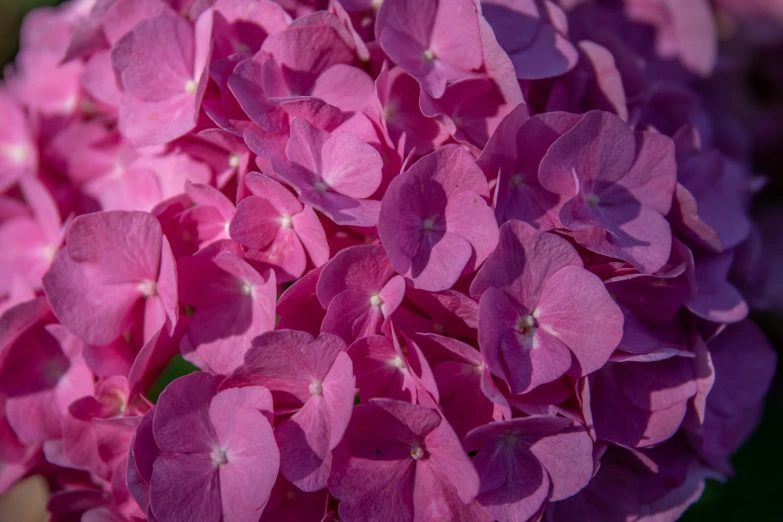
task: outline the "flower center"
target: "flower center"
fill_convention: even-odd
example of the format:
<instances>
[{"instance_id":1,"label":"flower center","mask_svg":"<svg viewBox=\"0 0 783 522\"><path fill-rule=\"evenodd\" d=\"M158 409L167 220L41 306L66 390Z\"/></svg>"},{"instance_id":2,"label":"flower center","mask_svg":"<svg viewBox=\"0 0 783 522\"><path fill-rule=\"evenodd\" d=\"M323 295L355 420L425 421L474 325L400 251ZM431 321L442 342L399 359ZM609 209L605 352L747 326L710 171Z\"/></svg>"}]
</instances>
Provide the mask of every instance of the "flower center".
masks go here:
<instances>
[{"instance_id":1,"label":"flower center","mask_svg":"<svg viewBox=\"0 0 783 522\"><path fill-rule=\"evenodd\" d=\"M184 89L187 94L193 94L196 92L198 85L194 80L188 80L185 85Z\"/></svg>"},{"instance_id":2,"label":"flower center","mask_svg":"<svg viewBox=\"0 0 783 522\"><path fill-rule=\"evenodd\" d=\"M213 466L217 468L228 463L227 453L225 449L217 447L212 451L211 456Z\"/></svg>"},{"instance_id":3,"label":"flower center","mask_svg":"<svg viewBox=\"0 0 783 522\"><path fill-rule=\"evenodd\" d=\"M415 460L419 460L423 457L425 456L425 451L423 447L419 444L417 443L411 447L411 457Z\"/></svg>"},{"instance_id":4,"label":"flower center","mask_svg":"<svg viewBox=\"0 0 783 522\"><path fill-rule=\"evenodd\" d=\"M236 154L231 154L228 159L228 163L230 167L235 168L239 167L240 161L240 157Z\"/></svg>"},{"instance_id":5,"label":"flower center","mask_svg":"<svg viewBox=\"0 0 783 522\"><path fill-rule=\"evenodd\" d=\"M383 304L383 300L381 298L378 294L374 294L370 296L370 304L373 306L379 306Z\"/></svg>"},{"instance_id":6,"label":"flower center","mask_svg":"<svg viewBox=\"0 0 783 522\"><path fill-rule=\"evenodd\" d=\"M322 382L318 381L313 381L309 386L309 391L311 395L322 395L323 393L323 386Z\"/></svg>"},{"instance_id":7,"label":"flower center","mask_svg":"<svg viewBox=\"0 0 783 522\"><path fill-rule=\"evenodd\" d=\"M313 187L316 192L319 193L323 193L327 190L327 186L325 183L321 182L316 182Z\"/></svg>"},{"instance_id":8,"label":"flower center","mask_svg":"<svg viewBox=\"0 0 783 522\"><path fill-rule=\"evenodd\" d=\"M596 208L600 203L600 198L597 194L590 193L585 196L585 201L588 206L592 208Z\"/></svg>"},{"instance_id":9,"label":"flower center","mask_svg":"<svg viewBox=\"0 0 783 522\"><path fill-rule=\"evenodd\" d=\"M430 62L434 61L435 57L434 53L431 49L427 49L422 52L422 59L426 62Z\"/></svg>"},{"instance_id":10,"label":"flower center","mask_svg":"<svg viewBox=\"0 0 783 522\"><path fill-rule=\"evenodd\" d=\"M46 260L50 262L54 259L57 249L51 245L47 245L41 249L41 256Z\"/></svg>"},{"instance_id":11,"label":"flower center","mask_svg":"<svg viewBox=\"0 0 783 522\"><path fill-rule=\"evenodd\" d=\"M243 282L241 289L242 293L245 295L249 296L253 294L253 285L249 282Z\"/></svg>"},{"instance_id":12,"label":"flower center","mask_svg":"<svg viewBox=\"0 0 783 522\"><path fill-rule=\"evenodd\" d=\"M523 182L523 178L521 174L516 174L514 175L513 175L510 181L511 185L514 187L519 187Z\"/></svg>"},{"instance_id":13,"label":"flower center","mask_svg":"<svg viewBox=\"0 0 783 522\"><path fill-rule=\"evenodd\" d=\"M143 280L137 287L140 292L147 298L153 297L153 296L157 295L157 286L155 281L149 280Z\"/></svg>"},{"instance_id":14,"label":"flower center","mask_svg":"<svg viewBox=\"0 0 783 522\"><path fill-rule=\"evenodd\" d=\"M400 369L404 369L406 367L405 366L404 362L400 356L396 356L391 362L392 365Z\"/></svg>"},{"instance_id":15,"label":"flower center","mask_svg":"<svg viewBox=\"0 0 783 522\"><path fill-rule=\"evenodd\" d=\"M13 163L17 165L21 165L24 164L28 157L29 153L28 149L25 145L21 144L11 145L0 147L0 152L5 156Z\"/></svg>"},{"instance_id":16,"label":"flower center","mask_svg":"<svg viewBox=\"0 0 783 522\"><path fill-rule=\"evenodd\" d=\"M432 329L433 333L439 334L443 334L445 330L444 325L437 323L432 324Z\"/></svg>"},{"instance_id":17,"label":"flower center","mask_svg":"<svg viewBox=\"0 0 783 522\"><path fill-rule=\"evenodd\" d=\"M503 439L502 444L507 448L513 448L517 443L519 438L516 432L510 432L505 435Z\"/></svg>"},{"instance_id":18,"label":"flower center","mask_svg":"<svg viewBox=\"0 0 783 522\"><path fill-rule=\"evenodd\" d=\"M292 221L291 217L284 215L283 215L280 220L281 227L284 228L290 228L292 225Z\"/></svg>"},{"instance_id":19,"label":"flower center","mask_svg":"<svg viewBox=\"0 0 783 522\"><path fill-rule=\"evenodd\" d=\"M431 231L434 227L434 219L432 218L426 218L422 223L422 229L426 231Z\"/></svg>"}]
</instances>

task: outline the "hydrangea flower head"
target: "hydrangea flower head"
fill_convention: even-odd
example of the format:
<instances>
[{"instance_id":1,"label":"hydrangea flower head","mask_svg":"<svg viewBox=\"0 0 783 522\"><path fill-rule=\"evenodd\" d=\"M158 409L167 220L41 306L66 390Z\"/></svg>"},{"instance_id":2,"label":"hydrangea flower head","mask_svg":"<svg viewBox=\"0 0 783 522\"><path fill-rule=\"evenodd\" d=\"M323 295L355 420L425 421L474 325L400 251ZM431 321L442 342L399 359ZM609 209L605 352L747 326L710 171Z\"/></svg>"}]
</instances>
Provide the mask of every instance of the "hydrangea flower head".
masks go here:
<instances>
[{"instance_id":1,"label":"hydrangea flower head","mask_svg":"<svg viewBox=\"0 0 783 522\"><path fill-rule=\"evenodd\" d=\"M753 212L775 198L755 195L776 182L778 122L780 2L714 0L69 0L31 13L22 24L19 54L0 79L0 360L0 494L31 476L48 484L48 510L52 521L119 522L534 522L673 522L702 495L707 480L730 477L732 456L757 426L778 361L753 318L780 315L779 234L774 204L758 226Z\"/></svg>"}]
</instances>

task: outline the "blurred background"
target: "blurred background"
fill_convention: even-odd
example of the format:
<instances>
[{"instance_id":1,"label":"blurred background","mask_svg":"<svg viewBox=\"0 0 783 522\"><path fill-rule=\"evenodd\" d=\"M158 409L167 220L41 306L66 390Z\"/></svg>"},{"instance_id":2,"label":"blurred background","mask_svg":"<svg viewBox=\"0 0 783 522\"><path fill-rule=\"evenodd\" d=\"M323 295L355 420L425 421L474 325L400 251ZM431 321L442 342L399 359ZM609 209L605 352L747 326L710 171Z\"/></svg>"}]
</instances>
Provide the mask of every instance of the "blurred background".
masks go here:
<instances>
[{"instance_id":1,"label":"blurred background","mask_svg":"<svg viewBox=\"0 0 783 522\"><path fill-rule=\"evenodd\" d=\"M726 31L734 31L740 40L752 40L751 45L731 43L729 52L742 57L747 74L741 86L745 96L726 107L750 125L754 140L754 171L767 177L767 184L753 203L765 245L764 253L772 269L766 287L760 290L769 309L765 312L754 312L753 317L762 327L783 360L783 269L783 236L783 25L777 25L760 39L735 32L744 30L727 20L723 25ZM685 522L783 522L783 392L783 374L780 363L777 377L768 396L764 416L756 432L734 457L735 474L725 483L710 481L701 500L680 519ZM47 492L45 481L32 477L0 497L0 522L35 522L47 520L44 504ZM0 0L0 76L4 66L12 61L17 50L20 25L25 14L35 7L58 4L59 0Z\"/></svg>"}]
</instances>

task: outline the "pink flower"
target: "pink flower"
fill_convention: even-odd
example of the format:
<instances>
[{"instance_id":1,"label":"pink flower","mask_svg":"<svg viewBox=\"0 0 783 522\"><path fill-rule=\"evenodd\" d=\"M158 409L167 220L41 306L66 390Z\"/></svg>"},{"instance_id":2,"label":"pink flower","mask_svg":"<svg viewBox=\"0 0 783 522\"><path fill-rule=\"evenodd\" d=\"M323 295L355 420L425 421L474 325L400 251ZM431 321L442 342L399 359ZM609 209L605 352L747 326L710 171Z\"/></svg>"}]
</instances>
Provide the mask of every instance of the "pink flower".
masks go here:
<instances>
[{"instance_id":1,"label":"pink flower","mask_svg":"<svg viewBox=\"0 0 783 522\"><path fill-rule=\"evenodd\" d=\"M382 161L377 151L369 145L348 134L339 132L332 134L317 128L302 118L294 118L291 124L291 136L285 148L286 160L273 161L275 172L296 189L301 201L322 212L338 224L361 226L373 226L377 223L380 202L368 198L374 194L381 182Z\"/></svg>"},{"instance_id":2,"label":"pink flower","mask_svg":"<svg viewBox=\"0 0 783 522\"><path fill-rule=\"evenodd\" d=\"M167 240L163 237L160 225L154 217L143 212L109 211L80 216L71 223L66 236L66 246L56 257L49 272L44 276L43 287L55 315L68 329L85 342L98 345L107 345L136 326L143 329L145 339L149 339L163 327L172 328L178 318L176 271L175 262Z\"/></svg>"},{"instance_id":3,"label":"pink flower","mask_svg":"<svg viewBox=\"0 0 783 522\"><path fill-rule=\"evenodd\" d=\"M46 188L36 179L25 179L20 182L20 187L28 203L32 216L6 220L0 224L0 262L6 267L0 277L0 294L8 292L15 278L20 278L30 289L40 289L43 275L47 272L64 238L64 232L59 211Z\"/></svg>"},{"instance_id":4,"label":"pink flower","mask_svg":"<svg viewBox=\"0 0 783 522\"><path fill-rule=\"evenodd\" d=\"M322 327L322 331L337 334L347 342L379 333L382 324L391 317L402 301L405 291L405 280L396 274L381 245L351 247L343 250L326 265L320 274L316 288L320 303L327 311Z\"/></svg>"},{"instance_id":5,"label":"pink flower","mask_svg":"<svg viewBox=\"0 0 783 522\"><path fill-rule=\"evenodd\" d=\"M573 426L569 420L561 417L532 416L501 422L491 423L472 430L463 441L467 451L478 451L473 460L480 477L481 484L477 500L496 521L527 520L536 514L547 500L556 501L572 496L584 488L593 476L593 441L581 425Z\"/></svg>"},{"instance_id":6,"label":"pink flower","mask_svg":"<svg viewBox=\"0 0 783 522\"><path fill-rule=\"evenodd\" d=\"M485 177L468 154L456 146L447 146L420 159L408 170L393 180L384 196L380 212L379 234L392 264L398 273L409 279L415 288L432 291L446 290L451 287L462 274L472 272L486 259L497 243L497 225L491 211L484 198L489 198L489 191Z\"/></svg>"},{"instance_id":7,"label":"pink flower","mask_svg":"<svg viewBox=\"0 0 783 522\"><path fill-rule=\"evenodd\" d=\"M504 379L513 393L524 393L541 384L553 381L566 373L585 375L603 367L622 337L623 316L599 279L584 269L577 253L563 238L546 233L538 233L530 226L518 221L509 221L501 227L501 239L497 250L492 254L471 285L471 295L480 296L479 321L479 342L491 372Z\"/></svg>"},{"instance_id":8,"label":"pink flower","mask_svg":"<svg viewBox=\"0 0 783 522\"><path fill-rule=\"evenodd\" d=\"M184 303L196 308L186 336L188 346L183 352L195 351L198 357L197 364L218 373L227 374L240 366L251 339L261 333L274 328L276 287L274 273L269 270L259 273L242 258L237 244L230 240L215 243L194 255L178 260L179 285L182 290L180 299Z\"/></svg>"},{"instance_id":9,"label":"pink flower","mask_svg":"<svg viewBox=\"0 0 783 522\"><path fill-rule=\"evenodd\" d=\"M578 124L552 144L541 163L539 176L542 186L552 192L563 195L567 200L560 211L560 220L563 226L572 231L577 242L596 252L628 261L642 271L650 273L663 267L671 251L671 229L664 216L670 211L676 176L673 143L667 137L650 132L632 132L622 120L612 114L594 111L585 115Z\"/></svg>"},{"instance_id":10,"label":"pink flower","mask_svg":"<svg viewBox=\"0 0 783 522\"><path fill-rule=\"evenodd\" d=\"M275 437L280 448L281 472L285 478L304 491L316 491L325 487L332 463L332 452L342 438L351 417L355 389L351 360L345 353L345 345L336 335L322 334L314 340L308 333L289 330L282 330L264 334L254 339L252 347L245 356L245 363L227 378L222 388L237 386L265 386L271 390L275 399L276 411L285 411L294 415L275 426Z\"/></svg>"},{"instance_id":11,"label":"pink flower","mask_svg":"<svg viewBox=\"0 0 783 522\"><path fill-rule=\"evenodd\" d=\"M171 522L191 520L249 522L256 519L266 504L275 481L280 460L279 453L268 418L272 410L272 398L268 390L259 386L216 391L223 377L197 373L178 379L163 392L155 409L151 429L159 455L153 456L149 484L149 509L156 519ZM144 453L146 447L135 448L137 467L140 459L149 459Z\"/></svg>"},{"instance_id":12,"label":"pink flower","mask_svg":"<svg viewBox=\"0 0 783 522\"><path fill-rule=\"evenodd\" d=\"M205 70L209 62L211 47L212 13L208 10L193 24L175 14L164 14L158 17L142 20L132 30L116 43L112 50L112 62L123 93L119 109L119 124L121 132L137 146L162 144L181 136L195 127L196 121L207 79Z\"/></svg>"},{"instance_id":13,"label":"pink flower","mask_svg":"<svg viewBox=\"0 0 783 522\"><path fill-rule=\"evenodd\" d=\"M418 80L424 91L436 98L441 97L448 83L469 77L482 66L482 57L477 8L475 4L467 0L429 0L423 3L415 3L411 0L390 0L381 4L376 25L376 38L390 58Z\"/></svg>"},{"instance_id":14,"label":"pink flower","mask_svg":"<svg viewBox=\"0 0 783 522\"><path fill-rule=\"evenodd\" d=\"M355 407L344 441L335 452L334 469L329 481L330 491L340 500L339 513L343 519L355 521L374 521L387 520L391 515L401 521L426 520L432 517L460 520L483 520L487 517L470 503L479 491L479 477L451 428L436 410L421 406L389 399L374 399L369 402Z\"/></svg>"},{"instance_id":15,"label":"pink flower","mask_svg":"<svg viewBox=\"0 0 783 522\"><path fill-rule=\"evenodd\" d=\"M19 103L3 90L0 93L0 115L5 123L0 130L0 191L4 191L14 183L20 179L34 174L38 160L30 127Z\"/></svg>"},{"instance_id":16,"label":"pink flower","mask_svg":"<svg viewBox=\"0 0 783 522\"><path fill-rule=\"evenodd\" d=\"M273 267L279 283L298 279L305 271L309 259L311 264L317 267L323 265L329 258L329 248L323 228L312 208L299 202L289 190L270 178L258 173L250 173L245 177L245 182L252 195L240 201L228 227L230 236L246 248L246 257L257 265Z\"/></svg>"}]
</instances>

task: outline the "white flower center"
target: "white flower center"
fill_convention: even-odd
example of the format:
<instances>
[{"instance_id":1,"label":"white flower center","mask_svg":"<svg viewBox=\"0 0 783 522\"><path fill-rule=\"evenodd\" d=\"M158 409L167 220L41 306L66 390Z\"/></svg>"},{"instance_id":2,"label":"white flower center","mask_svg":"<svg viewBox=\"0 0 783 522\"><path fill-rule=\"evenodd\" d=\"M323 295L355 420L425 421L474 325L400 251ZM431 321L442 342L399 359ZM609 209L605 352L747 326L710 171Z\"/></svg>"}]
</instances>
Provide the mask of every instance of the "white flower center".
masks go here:
<instances>
[{"instance_id":1,"label":"white flower center","mask_svg":"<svg viewBox=\"0 0 783 522\"><path fill-rule=\"evenodd\" d=\"M228 163L230 167L235 168L239 167L240 161L240 157L236 154L231 154L228 159Z\"/></svg>"},{"instance_id":2,"label":"white flower center","mask_svg":"<svg viewBox=\"0 0 783 522\"><path fill-rule=\"evenodd\" d=\"M46 260L50 262L54 259L57 250L54 246L49 245L44 247L41 250L41 256Z\"/></svg>"},{"instance_id":3,"label":"white flower center","mask_svg":"<svg viewBox=\"0 0 783 522\"><path fill-rule=\"evenodd\" d=\"M281 217L280 222L282 228L290 228L292 225L292 221L291 217L285 215Z\"/></svg>"},{"instance_id":4,"label":"white flower center","mask_svg":"<svg viewBox=\"0 0 783 522\"><path fill-rule=\"evenodd\" d=\"M241 289L242 293L249 296L253 294L253 285L249 282L243 282Z\"/></svg>"},{"instance_id":5,"label":"white flower center","mask_svg":"<svg viewBox=\"0 0 783 522\"><path fill-rule=\"evenodd\" d=\"M373 306L379 306L383 304L383 300L381 298L378 294L374 294L370 296L370 304Z\"/></svg>"},{"instance_id":6,"label":"white flower center","mask_svg":"<svg viewBox=\"0 0 783 522\"><path fill-rule=\"evenodd\" d=\"M392 365L400 369L404 369L405 368L405 364L401 357L400 356L396 356L391 362Z\"/></svg>"},{"instance_id":7,"label":"white flower center","mask_svg":"<svg viewBox=\"0 0 783 522\"><path fill-rule=\"evenodd\" d=\"M194 80L188 80L185 84L184 89L187 94L193 94L196 92L198 85Z\"/></svg>"},{"instance_id":8,"label":"white flower center","mask_svg":"<svg viewBox=\"0 0 783 522\"><path fill-rule=\"evenodd\" d=\"M435 56L434 52L430 49L426 49L426 50L422 52L422 59L427 62L431 62L435 60Z\"/></svg>"},{"instance_id":9,"label":"white flower center","mask_svg":"<svg viewBox=\"0 0 783 522\"><path fill-rule=\"evenodd\" d=\"M138 290L147 298L157 295L157 286L155 281L149 280L144 280L137 286Z\"/></svg>"},{"instance_id":10,"label":"white flower center","mask_svg":"<svg viewBox=\"0 0 783 522\"><path fill-rule=\"evenodd\" d=\"M324 193L327 189L328 188L326 184L322 182L316 182L313 187L316 192L319 193Z\"/></svg>"},{"instance_id":11,"label":"white flower center","mask_svg":"<svg viewBox=\"0 0 783 522\"><path fill-rule=\"evenodd\" d=\"M217 468L228 463L227 453L225 449L217 447L211 452L211 458L213 466Z\"/></svg>"},{"instance_id":12,"label":"white flower center","mask_svg":"<svg viewBox=\"0 0 783 522\"><path fill-rule=\"evenodd\" d=\"M431 231L434 227L434 219L430 218L426 218L422 223L422 229L426 231Z\"/></svg>"},{"instance_id":13,"label":"white flower center","mask_svg":"<svg viewBox=\"0 0 783 522\"><path fill-rule=\"evenodd\" d=\"M425 453L424 448L419 444L415 444L411 449L411 456L414 460L418 460L424 457Z\"/></svg>"},{"instance_id":14,"label":"white flower center","mask_svg":"<svg viewBox=\"0 0 783 522\"><path fill-rule=\"evenodd\" d=\"M8 145L0 147L0 152L13 163L17 165L22 165L27 161L29 154L29 150L27 146L23 144L18 144L14 145Z\"/></svg>"},{"instance_id":15,"label":"white flower center","mask_svg":"<svg viewBox=\"0 0 783 522\"><path fill-rule=\"evenodd\" d=\"M309 391L311 395L322 395L323 393L323 386L322 382L318 381L313 381L309 386Z\"/></svg>"}]
</instances>

